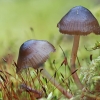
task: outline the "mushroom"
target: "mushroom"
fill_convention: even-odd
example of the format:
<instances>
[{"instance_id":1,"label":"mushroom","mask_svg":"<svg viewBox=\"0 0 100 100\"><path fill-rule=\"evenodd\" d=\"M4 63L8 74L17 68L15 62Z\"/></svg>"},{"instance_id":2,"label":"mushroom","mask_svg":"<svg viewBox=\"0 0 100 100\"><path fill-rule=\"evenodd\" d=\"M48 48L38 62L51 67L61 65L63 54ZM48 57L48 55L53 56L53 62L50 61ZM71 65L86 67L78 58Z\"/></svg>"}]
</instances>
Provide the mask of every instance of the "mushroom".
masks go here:
<instances>
[{"instance_id":1,"label":"mushroom","mask_svg":"<svg viewBox=\"0 0 100 100\"><path fill-rule=\"evenodd\" d=\"M64 34L74 35L74 39L72 51L71 56L70 63L71 69L71 73L75 71L75 63L77 55L78 47L79 47L79 43L80 35L85 35L85 36L93 32L93 33L98 34L100 34L100 29L99 24L97 20L90 11L86 8L82 6L75 6L77 7L73 7L60 21L57 25L57 28L58 26L60 32ZM83 87L82 83L81 83L77 74L78 73L75 73L72 75L74 80L76 84L79 89L82 89Z\"/></svg>"},{"instance_id":2,"label":"mushroom","mask_svg":"<svg viewBox=\"0 0 100 100\"><path fill-rule=\"evenodd\" d=\"M21 45L19 52L19 54L17 62L17 66L16 71L17 73L22 72L20 71L24 68L32 67L32 68L41 70L40 72L52 83L55 87L59 89L62 93L63 94L68 98L71 98L72 96L72 94L71 94L67 91L61 86L60 85L55 79L55 78L52 77L46 70L43 66L43 65L48 58L50 53L55 51L55 49L53 45L48 42L44 40L29 40L25 42Z\"/></svg>"}]
</instances>

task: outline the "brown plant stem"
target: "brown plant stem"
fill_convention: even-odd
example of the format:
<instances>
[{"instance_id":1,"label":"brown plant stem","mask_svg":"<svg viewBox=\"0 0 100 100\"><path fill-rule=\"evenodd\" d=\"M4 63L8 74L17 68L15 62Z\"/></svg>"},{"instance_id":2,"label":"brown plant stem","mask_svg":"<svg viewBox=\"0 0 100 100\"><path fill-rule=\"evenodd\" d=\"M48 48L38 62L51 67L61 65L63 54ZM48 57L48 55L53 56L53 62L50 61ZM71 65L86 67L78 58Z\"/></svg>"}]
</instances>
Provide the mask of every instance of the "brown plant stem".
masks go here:
<instances>
[{"instance_id":1,"label":"brown plant stem","mask_svg":"<svg viewBox=\"0 0 100 100\"><path fill-rule=\"evenodd\" d=\"M26 91L29 92L34 93L34 97L37 98L41 98L42 96L42 92L39 91L34 89L29 86L28 86L25 84L21 84L20 87Z\"/></svg>"},{"instance_id":2,"label":"brown plant stem","mask_svg":"<svg viewBox=\"0 0 100 100\"><path fill-rule=\"evenodd\" d=\"M93 100L100 100L100 96L98 95L92 94L85 92L82 94L88 98L90 98ZM89 100L90 100L91 99L89 99Z\"/></svg>"},{"instance_id":3,"label":"brown plant stem","mask_svg":"<svg viewBox=\"0 0 100 100\"><path fill-rule=\"evenodd\" d=\"M74 38L73 46L71 56L70 62L71 66L71 73L72 73L75 71L76 70L75 67L75 63L77 55L78 48L79 46L80 35L75 35ZM72 76L75 82L75 83L80 90L81 88L82 90L83 86L77 74L78 73L74 73L75 74L72 74Z\"/></svg>"}]
</instances>

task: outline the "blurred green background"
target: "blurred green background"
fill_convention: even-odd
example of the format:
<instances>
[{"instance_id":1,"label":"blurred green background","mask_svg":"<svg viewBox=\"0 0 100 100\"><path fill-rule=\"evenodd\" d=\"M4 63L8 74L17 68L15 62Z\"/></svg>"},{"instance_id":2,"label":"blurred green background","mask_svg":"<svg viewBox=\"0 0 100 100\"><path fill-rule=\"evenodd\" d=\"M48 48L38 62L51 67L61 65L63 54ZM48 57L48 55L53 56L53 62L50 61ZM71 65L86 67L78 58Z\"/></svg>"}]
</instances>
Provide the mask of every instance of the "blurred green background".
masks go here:
<instances>
[{"instance_id":1,"label":"blurred green background","mask_svg":"<svg viewBox=\"0 0 100 100\"><path fill-rule=\"evenodd\" d=\"M35 39L46 40L50 42L56 47L58 53L60 51L62 52L59 47L59 45L61 45L65 52L70 56L70 54L69 54L71 51L73 41L72 37L71 37L67 35L65 36L59 33L59 31L57 27L57 24L62 17L73 7L79 5L81 5L89 9L95 16L99 21L100 23L100 1L98 0L0 0L0 58L8 54L13 54L15 57L16 60L18 53L20 45L25 41L31 39ZM78 52L79 57L83 58L90 54L92 53L90 52L89 52L84 49L84 44L86 47L90 47L93 46L96 41L99 41L99 37L93 34L91 35L81 37L80 45L79 50L79 54ZM94 55L99 54L98 50ZM58 54L59 53L55 54L58 55Z\"/></svg>"},{"instance_id":2,"label":"blurred green background","mask_svg":"<svg viewBox=\"0 0 100 100\"><path fill-rule=\"evenodd\" d=\"M56 48L56 52L51 54L50 58L45 64L51 75L54 75L56 69L58 69L58 74L59 74L56 79L61 81L60 79L61 77L60 72L61 74L69 76L68 66L67 69L67 74L65 69L64 65L60 67L61 64L64 59L64 56L62 51L59 45L61 46L67 57L69 63L70 58L73 41L73 37L68 35L62 35L57 27L57 24L60 20L72 7L80 5L85 7L90 10L100 23L100 0L0 0L0 64L5 70L5 66L3 66L4 62L1 58L6 58L4 59L8 60L6 71L16 76L15 73L17 71L13 70L13 67L8 67L9 64L12 64L13 58L16 63L17 60L19 49L22 43L30 39L46 40L53 44ZM86 47L90 50L95 44L98 40L100 43L100 38L99 34L98 36L94 34L91 34L87 36L81 36L79 49L78 52L78 57L82 68L87 68L90 62L90 57L91 53L93 55L93 59L98 57L100 54L100 50L87 51L85 48ZM71 87L74 91L75 94L76 92L73 85L71 85ZM76 63L76 67L80 68L77 62ZM55 65L53 64L53 60L55 61ZM11 55L10 59L8 54L9 54ZM24 76L28 77L26 73ZM47 90L51 90L51 85L49 89ZM55 94L59 95L58 92ZM80 72L80 70L77 71Z\"/></svg>"}]
</instances>

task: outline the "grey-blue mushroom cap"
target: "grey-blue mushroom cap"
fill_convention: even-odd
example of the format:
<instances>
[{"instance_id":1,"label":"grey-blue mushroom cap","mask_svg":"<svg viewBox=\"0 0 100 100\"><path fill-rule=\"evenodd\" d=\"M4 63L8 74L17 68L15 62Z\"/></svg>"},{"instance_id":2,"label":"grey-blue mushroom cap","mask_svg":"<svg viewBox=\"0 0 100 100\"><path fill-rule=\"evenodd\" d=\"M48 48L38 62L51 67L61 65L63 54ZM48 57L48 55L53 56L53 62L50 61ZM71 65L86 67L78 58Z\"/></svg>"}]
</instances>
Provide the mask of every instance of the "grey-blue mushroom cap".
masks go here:
<instances>
[{"instance_id":1,"label":"grey-blue mushroom cap","mask_svg":"<svg viewBox=\"0 0 100 100\"><path fill-rule=\"evenodd\" d=\"M50 53L55 51L55 47L50 43L48 41L42 40L29 40L25 42L20 46L18 59L17 62L17 66L16 71L17 73L21 71L22 71L22 69L30 67L34 67L32 68L37 69L42 65L43 65L48 58Z\"/></svg>"},{"instance_id":2,"label":"grey-blue mushroom cap","mask_svg":"<svg viewBox=\"0 0 100 100\"><path fill-rule=\"evenodd\" d=\"M60 32L64 34L77 35L86 35L91 33L100 34L100 28L99 24L97 20L91 12L86 8L82 6L78 6L74 7L71 9L69 11L59 22L57 25L57 28L58 26Z\"/></svg>"}]
</instances>

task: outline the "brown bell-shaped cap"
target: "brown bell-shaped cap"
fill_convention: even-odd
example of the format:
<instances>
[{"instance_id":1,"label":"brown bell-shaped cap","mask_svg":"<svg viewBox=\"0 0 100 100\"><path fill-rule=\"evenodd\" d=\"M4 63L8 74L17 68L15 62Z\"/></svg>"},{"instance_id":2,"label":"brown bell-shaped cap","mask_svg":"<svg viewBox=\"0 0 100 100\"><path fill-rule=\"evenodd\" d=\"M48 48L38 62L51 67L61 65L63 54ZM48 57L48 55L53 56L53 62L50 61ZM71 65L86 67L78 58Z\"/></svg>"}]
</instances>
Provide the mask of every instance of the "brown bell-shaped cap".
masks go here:
<instances>
[{"instance_id":1,"label":"brown bell-shaped cap","mask_svg":"<svg viewBox=\"0 0 100 100\"><path fill-rule=\"evenodd\" d=\"M60 20L61 21L57 24L57 28L58 27L60 32L65 34L78 35L86 35L92 32L96 34L100 34L100 29L99 24L97 20L93 15L87 8L81 6L77 6L73 8Z\"/></svg>"},{"instance_id":2,"label":"brown bell-shaped cap","mask_svg":"<svg viewBox=\"0 0 100 100\"><path fill-rule=\"evenodd\" d=\"M44 40L29 40L25 42L21 45L19 52L18 60L17 61L17 65L16 72L18 73L19 72L24 68L33 67L34 69L38 69L38 66L39 68L42 64L43 66L43 64L48 58L50 53L55 51L55 50L54 46L50 43Z\"/></svg>"}]
</instances>

